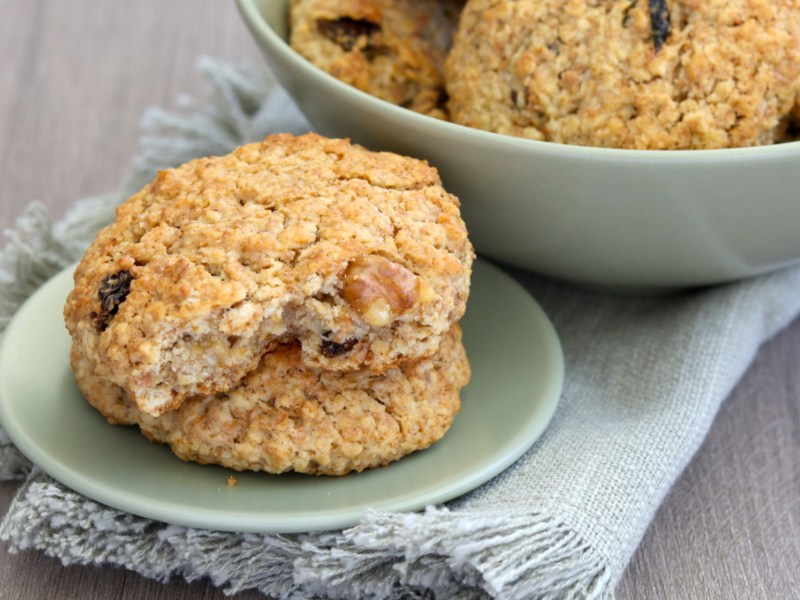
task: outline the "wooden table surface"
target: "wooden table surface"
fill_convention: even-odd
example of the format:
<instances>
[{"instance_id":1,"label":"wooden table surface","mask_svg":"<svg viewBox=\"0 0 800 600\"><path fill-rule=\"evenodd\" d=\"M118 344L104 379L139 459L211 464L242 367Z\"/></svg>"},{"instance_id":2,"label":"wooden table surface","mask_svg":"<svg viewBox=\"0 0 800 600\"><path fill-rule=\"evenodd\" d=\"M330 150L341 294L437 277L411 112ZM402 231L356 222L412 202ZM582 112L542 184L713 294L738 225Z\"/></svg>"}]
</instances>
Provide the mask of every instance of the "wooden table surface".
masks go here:
<instances>
[{"instance_id":1,"label":"wooden table surface","mask_svg":"<svg viewBox=\"0 0 800 600\"><path fill-rule=\"evenodd\" d=\"M140 115L149 105L174 106L176 97L183 92L202 97L206 89L196 71L196 61L202 54L242 61L262 61L232 3L219 0L70 0L3 0L0 21L0 229L9 228L31 200L41 200L58 216L78 198L116 189L136 148ZM762 348L754 364L723 407L702 449L672 490L642 542L617 591L621 599L699 598L704 599L757 598L769 599L800 598L800 354L800 320ZM62 567L59 562L32 551L14 556L0 543L0 598L206 599L226 597L208 582L160 584L120 569L105 567ZM15 483L0 484L0 514L4 513L14 493ZM241 599L261 597L251 590L234 597Z\"/></svg>"}]
</instances>

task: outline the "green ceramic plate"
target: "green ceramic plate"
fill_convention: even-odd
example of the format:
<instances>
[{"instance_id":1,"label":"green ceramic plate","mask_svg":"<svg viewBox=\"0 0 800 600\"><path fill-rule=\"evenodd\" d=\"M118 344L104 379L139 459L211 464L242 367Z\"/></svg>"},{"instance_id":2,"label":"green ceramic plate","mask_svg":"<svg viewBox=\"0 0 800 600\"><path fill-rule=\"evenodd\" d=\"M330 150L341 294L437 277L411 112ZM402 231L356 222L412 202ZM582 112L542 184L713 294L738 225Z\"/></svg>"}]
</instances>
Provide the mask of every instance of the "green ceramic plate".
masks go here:
<instances>
[{"instance_id":1,"label":"green ceramic plate","mask_svg":"<svg viewBox=\"0 0 800 600\"><path fill-rule=\"evenodd\" d=\"M128 512L177 525L246 532L300 532L353 526L369 508L381 511L411 511L459 496L497 475L523 454L543 432L555 410L563 382L563 358L558 338L550 322L529 294L500 269L480 260L476 264L467 314L463 320L464 338L474 378L462 394L462 411L443 440L429 449L411 455L384 468L338 478L285 474L237 473L238 485L227 487L228 469L181 462L165 447L149 443L134 427L112 427L84 401L73 381L68 359L70 340L62 321L62 307L72 284L71 269L58 274L29 299L9 325L0 350L0 420L14 443L38 466L65 485L97 501Z\"/></svg>"}]
</instances>

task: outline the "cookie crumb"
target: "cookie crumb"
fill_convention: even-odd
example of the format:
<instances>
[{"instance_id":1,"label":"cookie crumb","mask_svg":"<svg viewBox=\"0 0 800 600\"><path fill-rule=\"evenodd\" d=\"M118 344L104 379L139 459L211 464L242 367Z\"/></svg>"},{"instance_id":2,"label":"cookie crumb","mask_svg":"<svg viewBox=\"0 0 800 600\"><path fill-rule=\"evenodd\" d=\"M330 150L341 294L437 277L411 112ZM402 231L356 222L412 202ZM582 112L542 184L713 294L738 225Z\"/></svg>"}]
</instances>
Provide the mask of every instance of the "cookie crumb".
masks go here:
<instances>
[{"instance_id":1,"label":"cookie crumb","mask_svg":"<svg viewBox=\"0 0 800 600\"><path fill-rule=\"evenodd\" d=\"M237 485L238 481L236 477L232 475L231 475L227 478L226 482L228 487L233 487Z\"/></svg>"}]
</instances>

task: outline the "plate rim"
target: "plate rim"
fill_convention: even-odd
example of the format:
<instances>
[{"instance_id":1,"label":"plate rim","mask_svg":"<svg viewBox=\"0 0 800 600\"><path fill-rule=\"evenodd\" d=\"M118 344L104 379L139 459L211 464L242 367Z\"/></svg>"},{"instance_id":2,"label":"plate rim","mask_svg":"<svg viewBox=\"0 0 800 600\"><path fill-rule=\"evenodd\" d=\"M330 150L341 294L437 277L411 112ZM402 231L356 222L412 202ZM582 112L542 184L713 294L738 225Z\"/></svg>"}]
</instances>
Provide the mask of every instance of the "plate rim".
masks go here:
<instances>
[{"instance_id":1,"label":"plate rim","mask_svg":"<svg viewBox=\"0 0 800 600\"><path fill-rule=\"evenodd\" d=\"M509 286L518 288L527 296L530 315L540 332L540 340L549 363L547 384L537 398L537 408L545 414L535 422L536 426L514 431L517 442L500 457L484 461L470 474L421 492L415 490L371 503L332 508L312 515L300 513L279 515L270 510L256 522L250 512L235 513L194 506L182 513L174 500L169 501L123 490L104 483L42 450L31 434L18 424L9 405L13 405L8 388L10 379L3 376L7 363L6 356L11 350L17 328L21 326L36 300L64 281L75 268L74 264L58 272L42 285L19 307L0 339L0 423L13 443L31 462L56 481L96 502L145 518L180 526L240 532L267 533L298 533L345 528L356 524L369 511L410 512L454 499L480 486L506 470L536 443L551 422L563 390L564 372L563 350L555 327L531 293L499 267L484 259L477 258L474 270L485 270L505 280ZM414 453L400 460L420 459L423 453ZM238 478L244 474L226 470ZM445 443L447 436L437 444Z\"/></svg>"}]
</instances>

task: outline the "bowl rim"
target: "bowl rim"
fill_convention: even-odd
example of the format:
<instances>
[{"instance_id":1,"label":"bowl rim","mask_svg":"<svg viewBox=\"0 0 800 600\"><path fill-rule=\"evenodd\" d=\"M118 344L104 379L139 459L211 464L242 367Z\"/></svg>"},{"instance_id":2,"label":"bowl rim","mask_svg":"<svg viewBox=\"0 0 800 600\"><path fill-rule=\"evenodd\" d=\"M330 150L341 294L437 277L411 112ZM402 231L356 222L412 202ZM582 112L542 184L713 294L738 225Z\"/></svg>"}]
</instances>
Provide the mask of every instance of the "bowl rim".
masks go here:
<instances>
[{"instance_id":1,"label":"bowl rim","mask_svg":"<svg viewBox=\"0 0 800 600\"><path fill-rule=\"evenodd\" d=\"M585 146L529 139L477 129L432 117L403 108L369 94L343 82L317 67L297 53L271 26L258 7L259 0L235 0L240 13L253 34L259 37L284 59L297 67L310 77L315 77L340 93L351 95L358 102L375 110L387 111L396 118L407 118L418 125L437 128L446 134L463 136L476 144L490 144L508 151L567 156L573 159L608 160L631 162L649 162L686 164L759 159L767 160L783 157L800 156L800 140L767 145L713 149L631 149Z\"/></svg>"}]
</instances>

